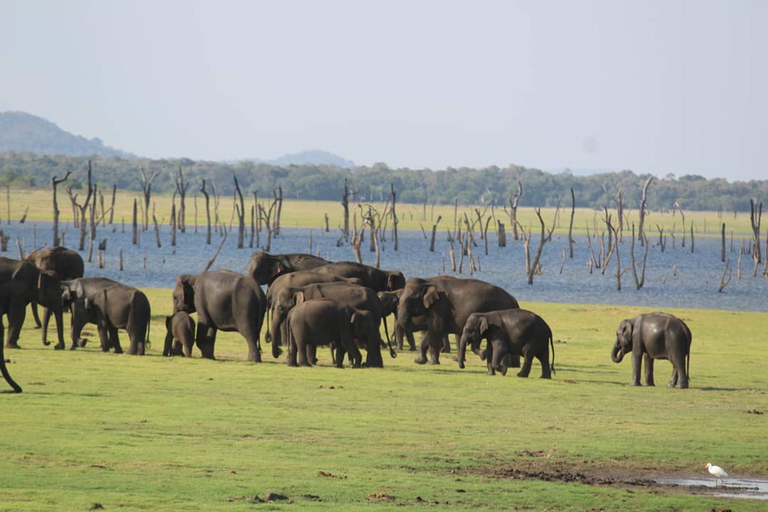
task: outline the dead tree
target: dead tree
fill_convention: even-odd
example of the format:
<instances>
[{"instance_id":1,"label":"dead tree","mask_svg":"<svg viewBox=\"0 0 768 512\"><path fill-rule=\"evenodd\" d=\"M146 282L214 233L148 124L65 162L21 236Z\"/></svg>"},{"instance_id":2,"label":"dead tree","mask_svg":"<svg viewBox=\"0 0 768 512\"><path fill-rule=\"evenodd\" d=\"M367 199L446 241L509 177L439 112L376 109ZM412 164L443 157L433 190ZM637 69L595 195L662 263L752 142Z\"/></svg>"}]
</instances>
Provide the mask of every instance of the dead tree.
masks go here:
<instances>
[{"instance_id":1,"label":"dead tree","mask_svg":"<svg viewBox=\"0 0 768 512\"><path fill-rule=\"evenodd\" d=\"M573 245L574 241L572 236L574 219L575 215L575 194L573 188L570 188L571 195L572 201L572 206L570 219L568 236L569 250L569 257L573 260Z\"/></svg>"},{"instance_id":2,"label":"dead tree","mask_svg":"<svg viewBox=\"0 0 768 512\"><path fill-rule=\"evenodd\" d=\"M271 223L272 217L274 213L277 206L277 202L276 198L274 199L268 210L264 208L260 203L259 206L259 215L261 220L264 224L264 226L267 232L267 241L264 247L264 252L269 252L271 249L271 241L273 233L273 224Z\"/></svg>"},{"instance_id":3,"label":"dead tree","mask_svg":"<svg viewBox=\"0 0 768 512\"><path fill-rule=\"evenodd\" d=\"M686 236L685 221L685 217L684 212L680 206L679 202L675 201L673 204L673 217L674 215L675 209L680 212L682 225L681 229L682 235L681 247L685 248L686 244Z\"/></svg>"},{"instance_id":4,"label":"dead tree","mask_svg":"<svg viewBox=\"0 0 768 512\"><path fill-rule=\"evenodd\" d=\"M647 190L654 176L649 176L645 183L643 187L641 199L640 203L639 216L638 235L638 239L641 243L641 245L644 244L645 239L644 226L645 217L647 213ZM620 223L622 222L620 219Z\"/></svg>"},{"instance_id":5,"label":"dead tree","mask_svg":"<svg viewBox=\"0 0 768 512\"><path fill-rule=\"evenodd\" d=\"M137 179L142 187L143 201L143 229L145 232L148 228L149 216L149 208L151 193L152 182L158 177L161 171L160 170L154 171L147 175L145 168L140 168L141 177Z\"/></svg>"},{"instance_id":6,"label":"dead tree","mask_svg":"<svg viewBox=\"0 0 768 512\"><path fill-rule=\"evenodd\" d=\"M273 230L274 236L279 236L280 232L281 215L283 200L283 190L281 185L278 185L277 189L272 191L275 198L277 205L274 221L274 225Z\"/></svg>"},{"instance_id":7,"label":"dead tree","mask_svg":"<svg viewBox=\"0 0 768 512\"><path fill-rule=\"evenodd\" d=\"M345 240L349 240L349 202L350 192L347 179L345 178L344 182L344 186L343 195L341 203L344 211L343 220L344 223L343 234Z\"/></svg>"},{"instance_id":8,"label":"dead tree","mask_svg":"<svg viewBox=\"0 0 768 512\"><path fill-rule=\"evenodd\" d=\"M630 249L631 261L632 265L631 267L635 284L638 290L642 288L644 284L646 265L649 247L645 235L644 236L646 239L643 244L644 250L644 254L642 262L642 271L640 277L638 276L634 250L635 246L634 227L633 223L632 230L632 241Z\"/></svg>"},{"instance_id":9,"label":"dead tree","mask_svg":"<svg viewBox=\"0 0 768 512\"><path fill-rule=\"evenodd\" d=\"M96 199L97 191L97 185L93 185L93 199L90 206L89 211L89 223L90 227L89 236L92 241L96 238L96 230L98 223L96 219L96 211L97 203Z\"/></svg>"},{"instance_id":10,"label":"dead tree","mask_svg":"<svg viewBox=\"0 0 768 512\"><path fill-rule=\"evenodd\" d=\"M396 192L394 188L394 184L391 182L391 213L393 224L393 230L394 250L397 251L399 242L398 241L398 233L397 229L399 221L396 211Z\"/></svg>"},{"instance_id":11,"label":"dead tree","mask_svg":"<svg viewBox=\"0 0 768 512\"><path fill-rule=\"evenodd\" d=\"M732 277L732 273L729 268L730 260L731 259L727 259L726 264L722 273L719 287L717 292L721 293L724 289L730 282ZM727 279L725 278L727 273Z\"/></svg>"},{"instance_id":12,"label":"dead tree","mask_svg":"<svg viewBox=\"0 0 768 512\"><path fill-rule=\"evenodd\" d=\"M606 194L610 196L615 205L619 224L617 231L620 241L623 241L623 227L624 219L623 196L623 191L620 186L615 194L611 194L608 190L608 188L604 183L603 187Z\"/></svg>"},{"instance_id":13,"label":"dead tree","mask_svg":"<svg viewBox=\"0 0 768 512\"><path fill-rule=\"evenodd\" d=\"M725 236L726 227L725 223L722 223L721 228L721 262L725 262L726 260L726 234Z\"/></svg>"},{"instance_id":14,"label":"dead tree","mask_svg":"<svg viewBox=\"0 0 768 512\"><path fill-rule=\"evenodd\" d=\"M357 231L356 212L353 212L353 234L352 239L350 242L351 247L355 256L356 262L362 264L362 259L361 252L360 248L364 240L365 224L364 222L359 235Z\"/></svg>"},{"instance_id":15,"label":"dead tree","mask_svg":"<svg viewBox=\"0 0 768 512\"><path fill-rule=\"evenodd\" d=\"M137 246L138 240L138 230L137 207L137 201L135 197L133 203L132 226L132 244Z\"/></svg>"},{"instance_id":16,"label":"dead tree","mask_svg":"<svg viewBox=\"0 0 768 512\"><path fill-rule=\"evenodd\" d=\"M533 285L533 276L536 272L540 272L539 262L545 243L551 239L552 232L554 229L554 219L552 228L547 235L546 227L541 215L541 211L538 206L535 211L540 222L541 230L541 236L539 245L531 267L528 272L528 284Z\"/></svg>"},{"instance_id":17,"label":"dead tree","mask_svg":"<svg viewBox=\"0 0 768 512\"><path fill-rule=\"evenodd\" d=\"M520 198L523 194L523 190L522 183L518 180L518 188L515 193L510 195L509 199L509 203L510 207L508 211L505 205L504 209L507 213L510 219L510 224L513 230L513 236L514 240L519 240L518 229L519 224L517 220L517 210Z\"/></svg>"},{"instance_id":18,"label":"dead tree","mask_svg":"<svg viewBox=\"0 0 768 512\"><path fill-rule=\"evenodd\" d=\"M175 202L172 204L171 217L170 224L171 222L171 246L176 246L177 219L176 207Z\"/></svg>"},{"instance_id":19,"label":"dead tree","mask_svg":"<svg viewBox=\"0 0 768 512\"><path fill-rule=\"evenodd\" d=\"M239 249L243 248L245 233L245 216L243 196L237 179L235 174L233 173L236 197L235 200L236 211L238 219L238 235L237 248Z\"/></svg>"},{"instance_id":20,"label":"dead tree","mask_svg":"<svg viewBox=\"0 0 768 512\"><path fill-rule=\"evenodd\" d=\"M206 189L206 181L204 178L202 181L202 186L200 191L203 195L205 199L205 206L207 223L207 227L206 244L210 246L211 240L211 225L210 204L210 200L209 195Z\"/></svg>"},{"instance_id":21,"label":"dead tree","mask_svg":"<svg viewBox=\"0 0 768 512\"><path fill-rule=\"evenodd\" d=\"M181 166L179 166L178 175L175 179L175 189L180 198L180 203L176 223L181 233L185 233L186 229L186 214L185 199L187 191L191 183L184 180Z\"/></svg>"},{"instance_id":22,"label":"dead tree","mask_svg":"<svg viewBox=\"0 0 768 512\"><path fill-rule=\"evenodd\" d=\"M72 171L70 169L63 179L59 179L55 176L51 177L52 184L53 206L53 247L61 245L59 234L59 219L60 211L58 207L57 196L57 185L67 180Z\"/></svg>"},{"instance_id":23,"label":"dead tree","mask_svg":"<svg viewBox=\"0 0 768 512\"><path fill-rule=\"evenodd\" d=\"M361 217L365 223L369 225L370 237L371 243L376 254L375 268L380 268L380 249L378 239L378 231L380 227L381 216L382 217L372 205L368 205L368 210L367 214L363 214L361 209ZM386 216L386 205L383 216Z\"/></svg>"},{"instance_id":24,"label":"dead tree","mask_svg":"<svg viewBox=\"0 0 768 512\"><path fill-rule=\"evenodd\" d=\"M497 229L498 247L506 247L506 236L505 225L497 218Z\"/></svg>"},{"instance_id":25,"label":"dead tree","mask_svg":"<svg viewBox=\"0 0 768 512\"><path fill-rule=\"evenodd\" d=\"M757 266L761 261L760 232L762 209L762 202L760 202L758 206L756 199L750 199L750 206L751 210L750 215L750 221L754 240L752 253L753 259Z\"/></svg>"},{"instance_id":26,"label":"dead tree","mask_svg":"<svg viewBox=\"0 0 768 512\"><path fill-rule=\"evenodd\" d=\"M115 208L116 192L116 184L113 183L112 193L111 198L111 203L109 211L110 211L109 222L110 225L113 225L114 212Z\"/></svg>"},{"instance_id":27,"label":"dead tree","mask_svg":"<svg viewBox=\"0 0 768 512\"><path fill-rule=\"evenodd\" d=\"M162 247L160 236L159 227L154 211L153 210L152 216L155 234L156 236L156 243L158 248Z\"/></svg>"},{"instance_id":28,"label":"dead tree","mask_svg":"<svg viewBox=\"0 0 768 512\"><path fill-rule=\"evenodd\" d=\"M79 249L77 250L83 251L85 242L87 225L86 222L86 215L93 193L94 189L92 185L91 175L92 169L90 159L89 162L87 176L87 194L83 204L76 203L78 194L73 194L71 185L67 190L71 201L74 207L76 207L78 212L78 219L80 230Z\"/></svg>"},{"instance_id":29,"label":"dead tree","mask_svg":"<svg viewBox=\"0 0 768 512\"><path fill-rule=\"evenodd\" d=\"M614 243L617 246L615 252L616 253L617 265L616 277L617 281L617 290L620 291L621 289L621 277L623 273L621 268L620 257L620 252L618 249L618 241L617 230L612 224L610 216L606 216L606 223L609 229L614 235ZM633 241L634 239L634 232L633 234Z\"/></svg>"},{"instance_id":30,"label":"dead tree","mask_svg":"<svg viewBox=\"0 0 768 512\"><path fill-rule=\"evenodd\" d=\"M249 248L253 248L254 247L255 225L255 210L254 206L251 206L250 211L250 233Z\"/></svg>"}]
</instances>

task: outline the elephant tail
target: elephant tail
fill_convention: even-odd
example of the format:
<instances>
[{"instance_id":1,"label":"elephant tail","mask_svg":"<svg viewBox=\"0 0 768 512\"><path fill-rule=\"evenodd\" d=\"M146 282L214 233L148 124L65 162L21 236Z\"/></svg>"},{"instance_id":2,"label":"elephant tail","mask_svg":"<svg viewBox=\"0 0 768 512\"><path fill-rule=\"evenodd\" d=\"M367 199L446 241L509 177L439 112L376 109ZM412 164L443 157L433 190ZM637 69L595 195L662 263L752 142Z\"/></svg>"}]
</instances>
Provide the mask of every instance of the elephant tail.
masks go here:
<instances>
[{"instance_id":1,"label":"elephant tail","mask_svg":"<svg viewBox=\"0 0 768 512\"><path fill-rule=\"evenodd\" d=\"M549 341L552 353L552 360L550 366L551 372L556 375L555 364L555 352L552 333L550 328L549 333Z\"/></svg>"},{"instance_id":2,"label":"elephant tail","mask_svg":"<svg viewBox=\"0 0 768 512\"><path fill-rule=\"evenodd\" d=\"M7 369L5 360L4 349L4 340L0 338L0 371L3 377L13 389L17 393L21 393L22 389L13 379Z\"/></svg>"},{"instance_id":3,"label":"elephant tail","mask_svg":"<svg viewBox=\"0 0 768 512\"><path fill-rule=\"evenodd\" d=\"M686 373L689 380L690 382L690 363L691 353L690 349L692 340L692 333L691 335L689 328L688 331L688 336L689 340L687 357L686 368Z\"/></svg>"},{"instance_id":4,"label":"elephant tail","mask_svg":"<svg viewBox=\"0 0 768 512\"><path fill-rule=\"evenodd\" d=\"M151 320L147 322L146 332L145 343L145 351L149 349L151 346L150 338L150 334Z\"/></svg>"}]
</instances>

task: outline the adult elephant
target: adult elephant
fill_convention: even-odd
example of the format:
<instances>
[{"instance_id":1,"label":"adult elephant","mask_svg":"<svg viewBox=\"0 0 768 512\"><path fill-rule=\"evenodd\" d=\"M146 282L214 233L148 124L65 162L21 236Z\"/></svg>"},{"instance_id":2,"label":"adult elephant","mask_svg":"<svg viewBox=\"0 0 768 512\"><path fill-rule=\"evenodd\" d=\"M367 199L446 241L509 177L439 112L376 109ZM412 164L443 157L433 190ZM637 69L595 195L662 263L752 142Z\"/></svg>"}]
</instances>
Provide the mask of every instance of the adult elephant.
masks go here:
<instances>
[{"instance_id":1,"label":"adult elephant","mask_svg":"<svg viewBox=\"0 0 768 512\"><path fill-rule=\"evenodd\" d=\"M355 342L356 338L364 341L368 347L379 342L380 338L377 327L371 314L342 304L332 299L323 298L311 300L301 303L290 311L286 320L290 342L287 362L289 366L311 366L317 345L336 345L335 366L342 368L345 351L349 353L354 367L360 367L361 355Z\"/></svg>"},{"instance_id":2,"label":"adult elephant","mask_svg":"<svg viewBox=\"0 0 768 512\"><path fill-rule=\"evenodd\" d=\"M403 340L407 338L409 345L409 351L417 351L414 338L412 331L406 332L397 321L397 310L403 290L402 288L394 291L388 291L378 292L377 294L382 304L383 310L383 316L382 321L384 322L386 331L387 316L394 315L393 330L393 335L398 352L403 350Z\"/></svg>"},{"instance_id":3,"label":"adult elephant","mask_svg":"<svg viewBox=\"0 0 768 512\"><path fill-rule=\"evenodd\" d=\"M110 348L114 348L115 353L123 353L118 336L118 329L125 329L131 342L127 353L133 355L144 355L149 339L151 312L150 304L145 294L139 289L118 283L79 296L74 300L70 302L72 311L72 336L73 346L79 338L86 323L96 324L100 338L102 351L107 352Z\"/></svg>"},{"instance_id":4,"label":"adult elephant","mask_svg":"<svg viewBox=\"0 0 768 512\"><path fill-rule=\"evenodd\" d=\"M369 288L355 284L344 282L331 282L311 284L301 288L283 288L275 298L274 311L271 325L272 339L276 340L280 339L281 326L285 325L285 321L289 312L298 305L306 301L325 298L332 299L343 305L370 313L378 334L384 312L382 304L376 293ZM380 347L382 342L379 334L375 340L371 338L372 344L366 346L367 353L366 366L373 367L383 367ZM277 345L273 343L273 355L278 356L280 351ZM392 357L396 356L390 345L390 353Z\"/></svg>"},{"instance_id":5,"label":"adult elephant","mask_svg":"<svg viewBox=\"0 0 768 512\"><path fill-rule=\"evenodd\" d=\"M247 265L246 274L252 278L261 285L271 285L276 278L284 274L305 270L310 270L329 263L327 260L310 254L297 253L272 255L266 252L254 252Z\"/></svg>"},{"instance_id":6,"label":"adult elephant","mask_svg":"<svg viewBox=\"0 0 768 512\"><path fill-rule=\"evenodd\" d=\"M54 272L58 275L61 280L66 280L80 278L84 276L84 261L78 252L61 246L55 246L31 252L26 258L27 261L42 270ZM36 301L32 301L31 306L35 323L38 328L42 327L42 341L46 346L51 344L47 340L48 325L52 311L50 308L43 307L43 317L41 322L38 314ZM60 318L56 317L57 324L60 324ZM61 328L63 332L63 324Z\"/></svg>"},{"instance_id":7,"label":"adult elephant","mask_svg":"<svg viewBox=\"0 0 768 512\"><path fill-rule=\"evenodd\" d=\"M64 348L63 331L61 320L62 312L60 279L55 273L41 270L26 261L0 257L0 286L3 286L3 296L5 301L4 314L8 316L8 337L6 341L6 348L20 348L17 343L26 314L26 306L33 300L51 309L58 320L58 334L59 342L56 349Z\"/></svg>"},{"instance_id":8,"label":"adult elephant","mask_svg":"<svg viewBox=\"0 0 768 512\"><path fill-rule=\"evenodd\" d=\"M460 335L469 316L473 313L519 308L516 299L500 287L476 279L459 279L451 277L438 276L426 279L413 278L408 281L403 291L398 308L398 322L405 332L425 331L419 347L419 354L415 360L416 364L439 364L439 356L443 341L449 333ZM431 349L431 358L427 359L427 349Z\"/></svg>"},{"instance_id":9,"label":"adult elephant","mask_svg":"<svg viewBox=\"0 0 768 512\"><path fill-rule=\"evenodd\" d=\"M61 286L61 298L63 307L72 311L78 298L84 299L86 297L94 298L98 292L104 289L115 285L119 285L120 283L111 279L100 277L93 277L89 278L80 278L62 281ZM74 350L78 347L83 347L87 344L85 339L80 338L81 329L76 336L73 328L71 334L71 345L70 349ZM108 336L107 331L101 331L101 326L97 324L97 329L100 330L99 335L100 339L105 339L104 336Z\"/></svg>"},{"instance_id":10,"label":"adult elephant","mask_svg":"<svg viewBox=\"0 0 768 512\"><path fill-rule=\"evenodd\" d=\"M399 271L390 271L382 270L366 265L354 262L335 262L318 267L314 271L319 274L338 276L349 278L355 278L360 280L361 284L377 292L382 291L391 291L401 289L405 286L405 279L403 273Z\"/></svg>"},{"instance_id":11,"label":"adult elephant","mask_svg":"<svg viewBox=\"0 0 768 512\"><path fill-rule=\"evenodd\" d=\"M633 319L626 319L621 322L616 332L616 340L610 358L616 363L620 363L626 353L632 353L632 386L640 386L640 374L643 361L645 362L645 385L654 386L653 364L655 359L667 359L673 364L673 370L668 386L682 389L689 386L690 347L692 336L688 326L680 319L672 315L660 312L639 315Z\"/></svg>"},{"instance_id":12,"label":"adult elephant","mask_svg":"<svg viewBox=\"0 0 768 512\"><path fill-rule=\"evenodd\" d=\"M229 270L223 269L196 274L185 274L178 276L173 294L174 312L197 313L197 322L196 343L204 358L215 359L214 350L217 331L238 332L245 338L248 345L248 361L261 362L261 349L258 342L266 308L266 298L258 283L254 279Z\"/></svg>"},{"instance_id":13,"label":"adult elephant","mask_svg":"<svg viewBox=\"0 0 768 512\"><path fill-rule=\"evenodd\" d=\"M542 368L541 378L549 379L554 369L554 347L551 329L545 321L535 313L520 308L471 314L465 324L460 341L458 360L459 367L463 369L467 344L471 345L473 351L487 361L488 375L494 375L497 370L505 376L508 368L507 355L524 356L524 361L518 377L528 377L534 357L538 359ZM480 351L481 339L487 339L487 349L484 353ZM549 350L550 346L552 350L552 362L549 361Z\"/></svg>"}]
</instances>

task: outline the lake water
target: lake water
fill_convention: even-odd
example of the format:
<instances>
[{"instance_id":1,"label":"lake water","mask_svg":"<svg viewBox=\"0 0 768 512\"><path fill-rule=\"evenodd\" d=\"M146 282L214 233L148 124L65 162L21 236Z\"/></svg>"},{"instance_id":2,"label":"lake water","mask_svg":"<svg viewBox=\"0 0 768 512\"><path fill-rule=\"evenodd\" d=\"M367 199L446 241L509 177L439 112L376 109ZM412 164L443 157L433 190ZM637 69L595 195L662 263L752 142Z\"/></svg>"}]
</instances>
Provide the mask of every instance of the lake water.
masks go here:
<instances>
[{"instance_id":1,"label":"lake water","mask_svg":"<svg viewBox=\"0 0 768 512\"><path fill-rule=\"evenodd\" d=\"M588 270L589 252L584 234L575 236L574 258L567 258L560 274L563 250L567 250L567 235L557 236L545 245L541 259L543 274L535 276L533 285L527 284L523 241L513 241L508 233L508 247L497 247L495 234L489 234L489 255L485 256L482 240L472 253L480 258L480 268L472 277L499 285L516 297L524 308L526 301L630 305L652 308L683 307L751 311L768 311L768 280L761 275L762 265L756 277L752 277L753 262L749 254L742 257L740 280L736 274L739 241L735 241L736 251L726 255L731 261L732 279L722 293L717 293L724 265L720 260L720 239L696 237L694 254L690 250L690 239L687 248L680 247L680 236L674 249L669 238L664 253L651 239L644 287L637 291L630 270L622 276L622 291L616 289L616 261L614 256L604 276L599 269ZM218 247L222 237L214 233L211 245L205 245L205 227L177 234L177 247L170 246L170 227L161 226L161 248L157 248L154 230L140 234L140 248L131 244L130 226L126 224L125 231L118 225L98 228L97 240L108 238L105 269L98 269L95 247L92 263L86 263L86 276L104 276L138 287L173 288L177 274L201 272ZM389 235L381 253L381 269L400 269L407 277L425 277L451 272L446 232L438 233L435 252L429 252L429 242L420 231L400 231L399 236L399 251L394 251ZM355 260L350 244L338 247L339 229L325 234L321 229L283 228L280 237L272 239L271 253L308 252L310 235L313 241L312 252L334 261ZM18 258L17 239L23 243L27 253L52 242L52 224L48 222L17 224L0 226L11 238L6 256ZM229 235L213 267L243 272L254 249L238 249L236 228ZM61 230L66 229L65 246L77 247L79 231L63 223ZM622 268L630 265L629 239L625 236L625 243L620 246ZM375 264L375 253L369 251L367 237L362 249L363 263ZM535 232L531 244L531 260L535 256L539 235ZM118 253L123 249L124 271L118 271ZM470 277L468 263L465 257L463 277ZM636 251L638 260L642 260L642 248L637 244ZM87 240L83 258L87 258Z\"/></svg>"}]
</instances>

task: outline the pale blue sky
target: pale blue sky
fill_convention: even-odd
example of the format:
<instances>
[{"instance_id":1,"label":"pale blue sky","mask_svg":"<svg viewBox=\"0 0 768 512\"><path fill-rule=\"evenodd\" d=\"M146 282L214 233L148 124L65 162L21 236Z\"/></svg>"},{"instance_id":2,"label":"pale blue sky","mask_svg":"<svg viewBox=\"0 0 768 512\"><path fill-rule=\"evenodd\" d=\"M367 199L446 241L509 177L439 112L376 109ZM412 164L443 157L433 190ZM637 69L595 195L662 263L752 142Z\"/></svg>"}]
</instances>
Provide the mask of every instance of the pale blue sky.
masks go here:
<instances>
[{"instance_id":1,"label":"pale blue sky","mask_svg":"<svg viewBox=\"0 0 768 512\"><path fill-rule=\"evenodd\" d=\"M764 152L768 130L768 1L648 0L415 1L63 1L1 0L0 9L0 111L20 110L47 118L67 130L143 156L203 159L274 158L284 153L319 147L366 165L382 161L393 167L432 168L518 164L546 169L563 168L630 169L638 173L697 175L735 179L768 179Z\"/></svg>"}]
</instances>

